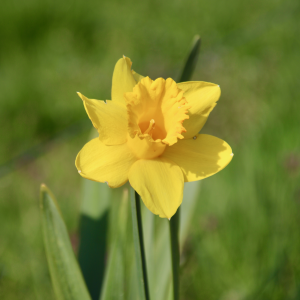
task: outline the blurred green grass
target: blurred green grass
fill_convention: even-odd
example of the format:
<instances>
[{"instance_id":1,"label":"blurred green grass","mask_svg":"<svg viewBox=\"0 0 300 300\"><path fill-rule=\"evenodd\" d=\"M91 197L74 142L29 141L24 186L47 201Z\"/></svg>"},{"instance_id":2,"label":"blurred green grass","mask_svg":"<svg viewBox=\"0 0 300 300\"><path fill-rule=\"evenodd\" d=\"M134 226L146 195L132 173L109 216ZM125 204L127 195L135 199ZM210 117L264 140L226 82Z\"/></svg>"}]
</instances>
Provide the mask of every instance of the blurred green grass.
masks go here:
<instances>
[{"instance_id":1,"label":"blurred green grass","mask_svg":"<svg viewBox=\"0 0 300 300\"><path fill-rule=\"evenodd\" d=\"M232 146L235 155L233 160L224 171L203 181L201 194L186 247L182 269L182 299L300 299L300 136L299 131L300 25L300 4L296 1L271 0L246 2L231 0L225 2L188 0L184 1L67 1L63 2L30 0L25 2L17 1L4 1L0 11L0 166L29 148L55 136L72 124L87 119L82 102L74 92L79 91L92 98L110 99L111 76L115 63L123 54L131 58L136 71L154 78L159 77L178 78L194 34L201 34L202 46L199 60L193 79L220 83L222 95L203 132L223 138ZM50 144L42 157L0 179L0 299L54 299L41 236L38 206L38 193L40 182L46 182L56 195L75 245L79 213L81 179L74 166L75 156L88 137L89 132L85 130L72 139Z\"/></svg>"}]
</instances>

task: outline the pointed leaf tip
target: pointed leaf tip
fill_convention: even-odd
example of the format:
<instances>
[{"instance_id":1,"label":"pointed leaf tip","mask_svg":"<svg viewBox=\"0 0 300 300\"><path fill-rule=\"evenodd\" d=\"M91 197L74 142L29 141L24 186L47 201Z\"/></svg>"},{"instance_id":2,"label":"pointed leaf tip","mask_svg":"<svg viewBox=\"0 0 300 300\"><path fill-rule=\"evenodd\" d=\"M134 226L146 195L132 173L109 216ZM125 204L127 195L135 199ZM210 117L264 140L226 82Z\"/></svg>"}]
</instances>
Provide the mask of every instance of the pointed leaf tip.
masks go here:
<instances>
[{"instance_id":1,"label":"pointed leaf tip","mask_svg":"<svg viewBox=\"0 0 300 300\"><path fill-rule=\"evenodd\" d=\"M91 299L88 292L80 270L75 257L69 238L67 230L55 199L51 191L47 188L45 184L41 184L41 192L40 196L42 225L45 248L53 286L57 299L64 300L89 300Z\"/></svg>"},{"instance_id":2,"label":"pointed leaf tip","mask_svg":"<svg viewBox=\"0 0 300 300\"><path fill-rule=\"evenodd\" d=\"M201 43L201 39L199 35L196 35L193 40L193 42L189 55L187 59L180 78L179 82L189 81L192 75L196 65L200 49Z\"/></svg>"}]
</instances>

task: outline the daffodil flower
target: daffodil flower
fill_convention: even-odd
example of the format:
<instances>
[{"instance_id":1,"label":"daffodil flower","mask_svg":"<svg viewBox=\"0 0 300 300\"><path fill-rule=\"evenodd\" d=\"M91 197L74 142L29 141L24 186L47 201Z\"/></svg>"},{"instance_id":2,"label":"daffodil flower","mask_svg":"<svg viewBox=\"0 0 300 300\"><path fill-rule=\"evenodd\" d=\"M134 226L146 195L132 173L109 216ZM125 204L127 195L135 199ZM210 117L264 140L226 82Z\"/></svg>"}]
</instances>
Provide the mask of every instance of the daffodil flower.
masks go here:
<instances>
[{"instance_id":1,"label":"daffodil flower","mask_svg":"<svg viewBox=\"0 0 300 300\"><path fill-rule=\"evenodd\" d=\"M230 146L224 141L213 136L199 133L220 96L220 89L218 85L212 83L196 81L177 83L171 78L166 79L160 78L152 80L148 77L144 77L131 70L131 60L124 56L116 64L113 75L111 96L113 100L101 101L87 98L79 93L87 113L94 126L99 133L99 137L92 140L85 145L77 156L75 164L81 176L94 181L106 183L113 188L120 187L128 181L141 197L148 210L161 217L170 219L181 204L183 197L184 182L197 181L212 175L223 169L232 160L232 151Z\"/></svg>"}]
</instances>

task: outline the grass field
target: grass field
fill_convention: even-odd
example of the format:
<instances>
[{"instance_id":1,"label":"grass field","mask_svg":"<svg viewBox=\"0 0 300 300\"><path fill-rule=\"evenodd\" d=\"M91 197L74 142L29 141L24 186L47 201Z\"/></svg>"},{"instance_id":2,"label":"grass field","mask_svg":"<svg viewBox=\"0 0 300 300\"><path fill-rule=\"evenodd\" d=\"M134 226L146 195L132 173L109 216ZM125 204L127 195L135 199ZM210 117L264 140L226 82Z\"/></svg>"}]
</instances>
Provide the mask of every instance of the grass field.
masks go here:
<instances>
[{"instance_id":1,"label":"grass field","mask_svg":"<svg viewBox=\"0 0 300 300\"><path fill-rule=\"evenodd\" d=\"M164 77L178 78L194 35L199 34L202 38L201 53L193 79L217 83L221 86L222 96L202 131L219 137L231 144L235 155L229 166L218 174L203 181L201 192L184 252L185 259L182 268L182 299L225 300L276 299L293 300L300 299L300 95L299 87L300 69L300 3L294 0L212 1L181 0L171 1L46 1L31 0L24 2L15 0L3 2L0 12L0 142L0 272L0 299L18 300L54 299L41 235L38 196L40 183L45 182L56 195L71 236L76 244L82 179L75 170L74 161L77 153L88 138L90 125L64 135L65 129L88 120L81 101L75 93L79 91L91 98L110 99L111 77L115 63L123 54L131 58L136 71L151 78ZM61 136L42 146L22 155L26 151L57 136ZM16 157L20 157L16 163L8 163Z\"/></svg>"}]
</instances>

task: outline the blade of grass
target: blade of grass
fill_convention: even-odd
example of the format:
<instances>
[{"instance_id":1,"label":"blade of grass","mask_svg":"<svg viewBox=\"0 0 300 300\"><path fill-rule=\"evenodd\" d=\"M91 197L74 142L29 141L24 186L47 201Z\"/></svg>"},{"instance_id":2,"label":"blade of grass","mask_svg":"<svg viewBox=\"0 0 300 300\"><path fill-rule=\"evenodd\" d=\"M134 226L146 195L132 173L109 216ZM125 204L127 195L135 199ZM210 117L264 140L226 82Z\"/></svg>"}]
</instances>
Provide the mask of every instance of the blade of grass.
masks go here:
<instances>
[{"instance_id":1,"label":"blade of grass","mask_svg":"<svg viewBox=\"0 0 300 300\"><path fill-rule=\"evenodd\" d=\"M57 299L62 300L89 300L91 299L87 289L82 275L70 242L67 230L55 199L52 194L45 185L41 185L40 196L40 203L44 240L45 248L53 286Z\"/></svg>"},{"instance_id":2,"label":"blade of grass","mask_svg":"<svg viewBox=\"0 0 300 300\"><path fill-rule=\"evenodd\" d=\"M141 213L140 200L140 196L135 192L133 188L131 188L130 191L132 218L133 236L135 252L137 271L140 300L150 300L147 273L146 260L144 247L144 243L142 223Z\"/></svg>"}]
</instances>

